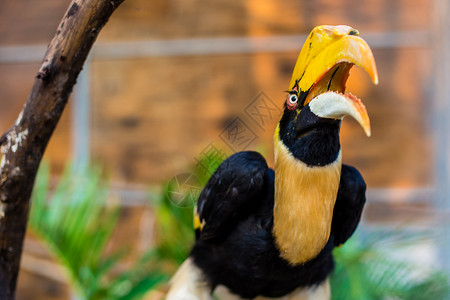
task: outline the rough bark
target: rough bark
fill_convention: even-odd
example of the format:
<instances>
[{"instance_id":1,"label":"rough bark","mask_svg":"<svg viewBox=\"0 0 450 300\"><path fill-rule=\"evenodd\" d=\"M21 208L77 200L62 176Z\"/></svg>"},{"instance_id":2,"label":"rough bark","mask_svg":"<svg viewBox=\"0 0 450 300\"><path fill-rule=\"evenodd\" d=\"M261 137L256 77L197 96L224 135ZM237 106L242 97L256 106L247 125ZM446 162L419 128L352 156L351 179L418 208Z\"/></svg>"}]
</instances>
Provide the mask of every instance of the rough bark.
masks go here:
<instances>
[{"instance_id":1,"label":"rough bark","mask_svg":"<svg viewBox=\"0 0 450 300\"><path fill-rule=\"evenodd\" d=\"M114 11L124 0L73 0L61 22L54 37L49 46L41 67L37 74L30 94L23 109L15 123L0 139L0 274L0 300L15 299L15 291L24 237L28 218L29 202L36 173L47 144L59 120L80 71L90 50L100 31Z\"/></svg>"}]
</instances>

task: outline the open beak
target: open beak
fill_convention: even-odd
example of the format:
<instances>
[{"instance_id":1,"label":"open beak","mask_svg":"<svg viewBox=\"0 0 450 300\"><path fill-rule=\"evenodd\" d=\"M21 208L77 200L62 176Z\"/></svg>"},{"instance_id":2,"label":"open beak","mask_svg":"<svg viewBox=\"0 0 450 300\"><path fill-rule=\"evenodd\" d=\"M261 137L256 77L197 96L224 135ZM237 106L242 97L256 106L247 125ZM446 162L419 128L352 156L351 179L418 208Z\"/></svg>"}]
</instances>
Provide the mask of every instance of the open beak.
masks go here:
<instances>
[{"instance_id":1,"label":"open beak","mask_svg":"<svg viewBox=\"0 0 450 300\"><path fill-rule=\"evenodd\" d=\"M319 117L333 119L343 119L343 117L347 115L353 117L361 126L368 137L370 137L371 133L370 122L368 114L364 105L360 99L350 93L344 94L333 92L328 92L321 94L312 100L309 104L310 110Z\"/></svg>"},{"instance_id":2,"label":"open beak","mask_svg":"<svg viewBox=\"0 0 450 300\"><path fill-rule=\"evenodd\" d=\"M342 119L346 114L356 119L363 128L366 134L370 137L370 121L364 105L358 98L350 94L344 94L350 70L354 65L359 66L367 72L374 84L378 84L378 75L373 54L367 43L358 36L358 31L348 26L329 26L325 25L314 28L305 43L298 58L290 83L289 91L297 87L303 106L310 104L311 111L320 117L325 118Z\"/></svg>"}]
</instances>

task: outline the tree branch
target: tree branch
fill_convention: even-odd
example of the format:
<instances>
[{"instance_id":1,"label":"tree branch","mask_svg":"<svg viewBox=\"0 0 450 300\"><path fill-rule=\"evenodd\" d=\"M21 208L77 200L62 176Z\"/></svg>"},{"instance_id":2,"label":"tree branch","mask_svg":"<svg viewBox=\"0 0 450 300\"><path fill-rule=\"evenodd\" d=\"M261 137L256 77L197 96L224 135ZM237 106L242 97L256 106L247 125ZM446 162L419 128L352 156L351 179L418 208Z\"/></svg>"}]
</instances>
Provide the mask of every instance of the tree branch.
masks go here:
<instances>
[{"instance_id":1,"label":"tree branch","mask_svg":"<svg viewBox=\"0 0 450 300\"><path fill-rule=\"evenodd\" d=\"M61 22L48 48L42 65L35 79L31 92L23 109L15 123L0 139L0 274L0 299L14 299L21 254L28 216L29 202L36 173L48 142L60 118L69 96L90 50L100 31L106 23L113 12L124 0L73 0Z\"/></svg>"}]
</instances>

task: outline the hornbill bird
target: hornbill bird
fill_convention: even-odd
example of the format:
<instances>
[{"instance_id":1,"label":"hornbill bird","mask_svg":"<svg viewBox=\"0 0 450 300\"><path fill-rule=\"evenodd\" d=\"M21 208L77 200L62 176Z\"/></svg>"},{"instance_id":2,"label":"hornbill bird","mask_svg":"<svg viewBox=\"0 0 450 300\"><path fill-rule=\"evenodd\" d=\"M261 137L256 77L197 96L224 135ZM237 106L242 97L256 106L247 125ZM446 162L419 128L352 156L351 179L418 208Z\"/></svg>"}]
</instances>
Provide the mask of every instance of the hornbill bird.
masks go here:
<instances>
[{"instance_id":1,"label":"hornbill bird","mask_svg":"<svg viewBox=\"0 0 450 300\"><path fill-rule=\"evenodd\" d=\"M361 175L355 168L343 164L339 137L340 125L344 116L350 115L361 125L367 136L371 134L368 114L363 104L356 96L344 92L350 69L356 64L368 73L374 83L379 82L374 58L370 48L355 29L343 25L338 26L318 26L311 31L300 53L293 72L284 106L284 112L274 134L274 170L268 168L266 161L259 153L249 151L236 153L225 160L211 177L201 193L194 213L195 243L189 257L173 277L167 300L196 300L211 299L212 292L218 287L233 295L232 299L253 299L259 297L273 298L287 296L282 299L330 299L330 290L327 278L334 266L332 254L333 248L342 244L353 234L360 219L365 200L366 185Z\"/></svg>"}]
</instances>

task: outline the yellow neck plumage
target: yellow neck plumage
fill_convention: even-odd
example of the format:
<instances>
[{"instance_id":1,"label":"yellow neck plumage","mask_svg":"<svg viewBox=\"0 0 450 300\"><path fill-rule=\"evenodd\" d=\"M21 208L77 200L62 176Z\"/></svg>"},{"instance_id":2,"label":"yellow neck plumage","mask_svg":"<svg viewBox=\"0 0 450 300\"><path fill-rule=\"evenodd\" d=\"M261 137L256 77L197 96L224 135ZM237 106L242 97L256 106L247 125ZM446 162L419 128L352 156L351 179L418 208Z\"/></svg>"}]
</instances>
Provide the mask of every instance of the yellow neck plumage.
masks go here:
<instances>
[{"instance_id":1,"label":"yellow neck plumage","mask_svg":"<svg viewBox=\"0 0 450 300\"><path fill-rule=\"evenodd\" d=\"M324 247L329 239L334 207L339 186L342 162L341 152L335 162L325 166L311 167L295 158L279 138L277 127L274 140L275 168L275 194L274 217L274 236L282 257L293 265L302 264L316 257Z\"/></svg>"}]
</instances>

